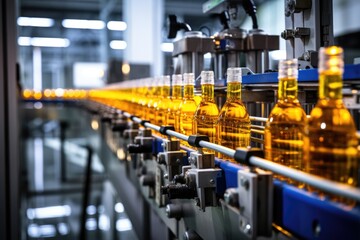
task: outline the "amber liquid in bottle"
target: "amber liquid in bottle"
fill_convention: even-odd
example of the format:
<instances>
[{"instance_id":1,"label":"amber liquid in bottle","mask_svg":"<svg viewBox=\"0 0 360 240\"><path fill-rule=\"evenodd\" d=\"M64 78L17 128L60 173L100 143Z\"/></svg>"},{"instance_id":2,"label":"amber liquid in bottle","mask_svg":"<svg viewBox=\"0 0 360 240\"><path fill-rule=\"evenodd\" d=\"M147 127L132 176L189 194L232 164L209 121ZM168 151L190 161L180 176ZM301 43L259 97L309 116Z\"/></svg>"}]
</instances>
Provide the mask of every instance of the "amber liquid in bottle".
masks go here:
<instances>
[{"instance_id":1,"label":"amber liquid in bottle","mask_svg":"<svg viewBox=\"0 0 360 240\"><path fill-rule=\"evenodd\" d=\"M227 71L227 98L225 103L220 112L218 119L218 144L232 149L235 149L239 147L246 147L250 145L250 127L251 125L249 115L244 105L241 100L241 82L242 78L241 73L241 68L229 68ZM232 160L228 156L221 154L218 156L223 159L227 159Z\"/></svg>"},{"instance_id":2,"label":"amber liquid in bottle","mask_svg":"<svg viewBox=\"0 0 360 240\"><path fill-rule=\"evenodd\" d=\"M307 120L305 111L302 109L297 96L298 87L297 82L298 69L297 71L297 59L285 60L279 63L279 76L278 101L272 110L266 123L264 138L265 158L279 164L299 170L304 170L305 165L304 160L304 147L305 129ZM291 184L297 185L298 187L302 187L305 185L289 178L279 175L273 175L278 179L283 180Z\"/></svg>"},{"instance_id":3,"label":"amber liquid in bottle","mask_svg":"<svg viewBox=\"0 0 360 240\"><path fill-rule=\"evenodd\" d=\"M159 79L154 79L155 82L154 83L150 92L150 98L148 102L147 109L148 116L147 116L146 120L149 120L151 123L156 124L155 116L156 114L156 110L160 96L161 88Z\"/></svg>"},{"instance_id":4,"label":"amber liquid in bottle","mask_svg":"<svg viewBox=\"0 0 360 240\"><path fill-rule=\"evenodd\" d=\"M194 117L193 132L197 134L204 135L208 135L210 142L215 143L217 139L216 134L216 125L219 113L219 111L214 99L214 77L212 71L202 71L201 76L202 100L198 106L195 113ZM206 152L213 153L215 151L207 149Z\"/></svg>"},{"instance_id":5,"label":"amber liquid in bottle","mask_svg":"<svg viewBox=\"0 0 360 240\"><path fill-rule=\"evenodd\" d=\"M312 174L317 175L335 181L353 186L357 186L358 182L359 166L359 153L357 149L358 143L355 124L351 115L344 105L342 98L343 50L338 47L329 47L320 49L319 56L319 99L315 107L311 112L308 126L309 154L307 162L307 171ZM314 191L335 201L351 206L355 205L355 201L341 197L321 192L309 186L310 191Z\"/></svg>"},{"instance_id":6,"label":"amber liquid in bottle","mask_svg":"<svg viewBox=\"0 0 360 240\"><path fill-rule=\"evenodd\" d=\"M182 89L182 75L173 75L172 80L172 92L171 103L168 108L167 125L171 125L175 127L175 131L179 132L180 130L180 111L182 100L182 93L181 95Z\"/></svg>"},{"instance_id":7,"label":"amber liquid in bottle","mask_svg":"<svg viewBox=\"0 0 360 240\"><path fill-rule=\"evenodd\" d=\"M150 94L151 90L149 84L149 79L146 79L145 86L143 88L143 93L139 101L139 105L140 109L139 116L141 119L147 119L147 105L150 98Z\"/></svg>"},{"instance_id":8,"label":"amber liquid in bottle","mask_svg":"<svg viewBox=\"0 0 360 240\"><path fill-rule=\"evenodd\" d=\"M161 96L158 102L156 109L156 113L155 117L156 125L160 126L163 125L167 125L168 107L171 105L170 90L170 76L163 76L162 78L163 84L161 90Z\"/></svg>"},{"instance_id":9,"label":"amber liquid in bottle","mask_svg":"<svg viewBox=\"0 0 360 240\"><path fill-rule=\"evenodd\" d=\"M180 115L180 119L179 117L180 122L179 127L180 127L179 132L188 136L194 134L193 129L194 115L197 108L197 105L194 99L194 74L192 73L185 73L184 75L184 79L183 100L181 104ZM182 144L189 146L188 142L183 141Z\"/></svg>"}]
</instances>

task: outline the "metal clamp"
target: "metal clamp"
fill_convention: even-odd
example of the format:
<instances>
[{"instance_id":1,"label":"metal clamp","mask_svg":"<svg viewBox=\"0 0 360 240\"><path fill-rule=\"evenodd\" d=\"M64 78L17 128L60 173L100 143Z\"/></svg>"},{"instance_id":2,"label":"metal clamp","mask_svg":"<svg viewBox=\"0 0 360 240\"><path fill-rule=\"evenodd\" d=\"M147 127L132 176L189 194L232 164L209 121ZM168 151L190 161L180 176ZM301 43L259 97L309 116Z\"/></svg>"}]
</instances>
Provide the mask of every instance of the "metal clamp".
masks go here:
<instances>
[{"instance_id":1,"label":"metal clamp","mask_svg":"<svg viewBox=\"0 0 360 240\"><path fill-rule=\"evenodd\" d=\"M164 135L168 135L166 133L167 130L170 130L175 131L175 130L174 126L170 125L162 125L160 128L159 132Z\"/></svg>"},{"instance_id":2,"label":"metal clamp","mask_svg":"<svg viewBox=\"0 0 360 240\"><path fill-rule=\"evenodd\" d=\"M141 153L144 160L153 158L149 155L153 153L153 143L154 139L151 134L151 130L147 129L140 129L139 131L139 135L135 137L134 142L133 144L128 144L127 149L128 147L128 152L132 154L137 153Z\"/></svg>"},{"instance_id":3,"label":"metal clamp","mask_svg":"<svg viewBox=\"0 0 360 240\"><path fill-rule=\"evenodd\" d=\"M264 157L264 153L262 149L258 148L237 148L234 155L234 160L240 163L248 166L251 165L250 162L250 158L253 156L262 157L262 158Z\"/></svg>"},{"instance_id":4,"label":"metal clamp","mask_svg":"<svg viewBox=\"0 0 360 240\"><path fill-rule=\"evenodd\" d=\"M199 145L200 141L205 141L210 142L209 137L206 135L190 135L188 139L188 143L192 146L194 147L201 148L200 143Z\"/></svg>"},{"instance_id":5,"label":"metal clamp","mask_svg":"<svg viewBox=\"0 0 360 240\"><path fill-rule=\"evenodd\" d=\"M158 163L166 166L162 167L158 164L156 171L156 202L159 206L163 206L165 202L164 195L160 193L165 181L164 177L168 179L168 181L172 181L175 176L181 174L183 163L183 159L186 155L186 151L180 150L180 141L178 140L163 139L162 148L163 146L164 152L159 152L157 159Z\"/></svg>"},{"instance_id":6,"label":"metal clamp","mask_svg":"<svg viewBox=\"0 0 360 240\"><path fill-rule=\"evenodd\" d=\"M239 170L238 175L239 207L240 211L239 222L240 231L247 235L251 239L255 239L259 236L271 236L272 228L272 218L273 196L272 174L270 172L266 172L262 170L256 170L256 172L251 172L248 170Z\"/></svg>"},{"instance_id":7,"label":"metal clamp","mask_svg":"<svg viewBox=\"0 0 360 240\"><path fill-rule=\"evenodd\" d=\"M210 168L214 168L215 166L214 154L210 153L202 153L196 152L192 152L190 153L189 162L192 168L196 168L203 169Z\"/></svg>"},{"instance_id":8,"label":"metal clamp","mask_svg":"<svg viewBox=\"0 0 360 240\"><path fill-rule=\"evenodd\" d=\"M195 199L196 199L196 204L204 211L206 206L216 206L218 205L215 191L217 179L221 177L222 170L220 169L211 168L209 169L189 169L187 172L187 176L194 179L195 180L197 196Z\"/></svg>"},{"instance_id":9,"label":"metal clamp","mask_svg":"<svg viewBox=\"0 0 360 240\"><path fill-rule=\"evenodd\" d=\"M281 33L281 37L286 40L293 38L299 38L303 37L310 36L310 28L302 27L297 27L294 29L286 29Z\"/></svg>"}]
</instances>

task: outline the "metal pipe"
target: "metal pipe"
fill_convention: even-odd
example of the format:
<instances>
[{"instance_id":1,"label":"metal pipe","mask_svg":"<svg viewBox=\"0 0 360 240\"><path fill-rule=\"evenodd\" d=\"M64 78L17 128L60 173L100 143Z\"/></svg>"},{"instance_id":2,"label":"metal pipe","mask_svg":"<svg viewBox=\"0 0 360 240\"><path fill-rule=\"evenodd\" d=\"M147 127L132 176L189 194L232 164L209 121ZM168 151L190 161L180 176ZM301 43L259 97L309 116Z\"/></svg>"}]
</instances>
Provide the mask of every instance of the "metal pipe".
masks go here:
<instances>
[{"instance_id":1,"label":"metal pipe","mask_svg":"<svg viewBox=\"0 0 360 240\"><path fill-rule=\"evenodd\" d=\"M314 187L319 189L336 195L340 195L360 202L360 189L344 184L329 180L294 169L275 163L259 157L252 156L249 160L250 164L257 167L282 175L303 183L308 184ZM232 149L209 142L205 141L200 141L199 144L202 147L210 149L221 153L232 158L234 158L236 151ZM187 141L189 137L180 133L171 130L167 130L165 134L178 138L182 140ZM149 128L160 132L160 126L155 125L147 122L144 125ZM263 122L267 120L266 118L254 117L249 117L253 121L259 121ZM139 118L133 116L133 120L140 123L142 120ZM127 113L124 113L125 116L129 115L129 118L131 115Z\"/></svg>"},{"instance_id":2,"label":"metal pipe","mask_svg":"<svg viewBox=\"0 0 360 240\"><path fill-rule=\"evenodd\" d=\"M140 124L142 121L143 120L137 117L133 117L132 121L133 120L135 122Z\"/></svg>"},{"instance_id":3,"label":"metal pipe","mask_svg":"<svg viewBox=\"0 0 360 240\"><path fill-rule=\"evenodd\" d=\"M321 190L334 194L344 196L360 202L360 189L355 188L351 186L333 181L329 180L316 176L297 170L275 163L262 158L256 157L254 156L250 158L250 164L254 166L262 168L273 172L310 185ZM211 149L224 154L230 157L234 158L235 150L212 143L204 141L200 141L200 146Z\"/></svg>"},{"instance_id":4,"label":"metal pipe","mask_svg":"<svg viewBox=\"0 0 360 240\"><path fill-rule=\"evenodd\" d=\"M250 163L253 165L273 172L310 185L327 192L346 197L353 199L360 202L360 189L358 189L349 185L344 184L329 180L297 170L290 168L284 166L261 158L254 156L250 158Z\"/></svg>"},{"instance_id":5,"label":"metal pipe","mask_svg":"<svg viewBox=\"0 0 360 240\"><path fill-rule=\"evenodd\" d=\"M175 131L169 130L167 130L166 133L167 134L169 135L185 141L189 141L188 140L189 137L186 135L179 133Z\"/></svg>"},{"instance_id":6,"label":"metal pipe","mask_svg":"<svg viewBox=\"0 0 360 240\"><path fill-rule=\"evenodd\" d=\"M267 118L260 117L250 116L250 120L253 121L266 122L267 120Z\"/></svg>"},{"instance_id":7,"label":"metal pipe","mask_svg":"<svg viewBox=\"0 0 360 240\"><path fill-rule=\"evenodd\" d=\"M154 130L159 132L160 130L160 126L155 125L148 122L144 124L145 126L146 127Z\"/></svg>"},{"instance_id":8,"label":"metal pipe","mask_svg":"<svg viewBox=\"0 0 360 240\"><path fill-rule=\"evenodd\" d=\"M264 140L260 138L252 137L251 136L251 141L254 142L262 144L264 143Z\"/></svg>"},{"instance_id":9,"label":"metal pipe","mask_svg":"<svg viewBox=\"0 0 360 240\"><path fill-rule=\"evenodd\" d=\"M265 128L265 126L257 125L251 125L251 128L255 128L264 130Z\"/></svg>"},{"instance_id":10,"label":"metal pipe","mask_svg":"<svg viewBox=\"0 0 360 240\"><path fill-rule=\"evenodd\" d=\"M205 141L200 141L199 144L202 147L217 151L218 152L222 153L230 157L234 158L235 152L235 150L225 147L220 145Z\"/></svg>"},{"instance_id":11,"label":"metal pipe","mask_svg":"<svg viewBox=\"0 0 360 240\"><path fill-rule=\"evenodd\" d=\"M259 134L264 135L264 130L260 130L252 129L250 130L252 133L256 133Z\"/></svg>"},{"instance_id":12,"label":"metal pipe","mask_svg":"<svg viewBox=\"0 0 360 240\"><path fill-rule=\"evenodd\" d=\"M132 115L131 114L127 112L123 112L123 115L128 118L130 118Z\"/></svg>"}]
</instances>

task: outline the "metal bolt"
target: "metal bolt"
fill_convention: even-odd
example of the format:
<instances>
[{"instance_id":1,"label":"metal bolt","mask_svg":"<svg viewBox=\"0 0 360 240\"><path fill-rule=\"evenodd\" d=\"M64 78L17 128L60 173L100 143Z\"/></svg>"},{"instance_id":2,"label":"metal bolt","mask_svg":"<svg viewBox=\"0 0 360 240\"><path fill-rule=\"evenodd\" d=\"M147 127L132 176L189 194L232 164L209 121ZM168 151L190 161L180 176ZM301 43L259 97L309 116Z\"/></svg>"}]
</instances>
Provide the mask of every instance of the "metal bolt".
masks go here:
<instances>
[{"instance_id":1,"label":"metal bolt","mask_svg":"<svg viewBox=\"0 0 360 240\"><path fill-rule=\"evenodd\" d=\"M195 164L196 161L195 157L189 157L188 159L190 164Z\"/></svg>"},{"instance_id":2,"label":"metal bolt","mask_svg":"<svg viewBox=\"0 0 360 240\"><path fill-rule=\"evenodd\" d=\"M170 205L168 204L167 203L165 211L168 217L169 217L171 209L170 210Z\"/></svg>"},{"instance_id":3,"label":"metal bolt","mask_svg":"<svg viewBox=\"0 0 360 240\"><path fill-rule=\"evenodd\" d=\"M210 179L210 182L209 180L210 184L214 184L215 183L214 179Z\"/></svg>"},{"instance_id":4,"label":"metal bolt","mask_svg":"<svg viewBox=\"0 0 360 240\"><path fill-rule=\"evenodd\" d=\"M250 235L252 231L251 230L251 225L249 224L247 224L244 229L244 233Z\"/></svg>"},{"instance_id":5,"label":"metal bolt","mask_svg":"<svg viewBox=\"0 0 360 240\"><path fill-rule=\"evenodd\" d=\"M249 188L249 181L247 179L241 178L240 181L241 186L243 186L247 191Z\"/></svg>"},{"instance_id":6,"label":"metal bolt","mask_svg":"<svg viewBox=\"0 0 360 240\"><path fill-rule=\"evenodd\" d=\"M195 201L196 206L200 206L200 199L197 197L194 199Z\"/></svg>"},{"instance_id":7,"label":"metal bolt","mask_svg":"<svg viewBox=\"0 0 360 240\"><path fill-rule=\"evenodd\" d=\"M294 30L292 29L286 29L281 33L281 37L286 40L287 40L294 37Z\"/></svg>"},{"instance_id":8,"label":"metal bolt","mask_svg":"<svg viewBox=\"0 0 360 240\"><path fill-rule=\"evenodd\" d=\"M313 229L313 233L315 237L318 237L319 236L321 231L321 227L319 221L315 220L314 220L312 225Z\"/></svg>"},{"instance_id":9,"label":"metal bolt","mask_svg":"<svg viewBox=\"0 0 360 240\"><path fill-rule=\"evenodd\" d=\"M224 201L228 204L232 206L236 206L237 207L239 206L238 199L238 189L236 188L230 188L226 190L224 194Z\"/></svg>"},{"instance_id":10,"label":"metal bolt","mask_svg":"<svg viewBox=\"0 0 360 240\"><path fill-rule=\"evenodd\" d=\"M176 163L179 164L181 163L181 160L180 159L176 159Z\"/></svg>"}]
</instances>

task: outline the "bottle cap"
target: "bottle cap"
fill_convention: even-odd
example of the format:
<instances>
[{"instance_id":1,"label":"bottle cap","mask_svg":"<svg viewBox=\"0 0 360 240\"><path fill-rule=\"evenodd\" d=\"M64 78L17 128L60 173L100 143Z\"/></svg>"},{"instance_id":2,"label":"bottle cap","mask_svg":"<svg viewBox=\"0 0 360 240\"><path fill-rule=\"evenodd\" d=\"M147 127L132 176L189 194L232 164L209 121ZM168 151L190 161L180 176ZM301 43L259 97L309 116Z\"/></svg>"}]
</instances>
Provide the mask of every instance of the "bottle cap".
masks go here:
<instances>
[{"instance_id":1,"label":"bottle cap","mask_svg":"<svg viewBox=\"0 0 360 240\"><path fill-rule=\"evenodd\" d=\"M182 75L180 74L173 74L172 77L172 85L175 86L182 86Z\"/></svg>"},{"instance_id":2,"label":"bottle cap","mask_svg":"<svg viewBox=\"0 0 360 240\"><path fill-rule=\"evenodd\" d=\"M242 72L241 68L228 68L227 71L227 80L228 84L230 82L240 82L241 84L242 80Z\"/></svg>"},{"instance_id":3,"label":"bottle cap","mask_svg":"<svg viewBox=\"0 0 360 240\"><path fill-rule=\"evenodd\" d=\"M214 72L212 71L202 71L201 74L201 84L214 84Z\"/></svg>"},{"instance_id":4,"label":"bottle cap","mask_svg":"<svg viewBox=\"0 0 360 240\"><path fill-rule=\"evenodd\" d=\"M289 78L298 78L298 60L296 59L290 59L288 60L280 60L279 63L279 68L278 79Z\"/></svg>"},{"instance_id":5,"label":"bottle cap","mask_svg":"<svg viewBox=\"0 0 360 240\"><path fill-rule=\"evenodd\" d=\"M161 78L159 77L155 77L151 78L151 85L152 87L156 87L161 86Z\"/></svg>"},{"instance_id":6,"label":"bottle cap","mask_svg":"<svg viewBox=\"0 0 360 240\"><path fill-rule=\"evenodd\" d=\"M325 70L330 70L335 73L339 73L342 74L343 72L344 65L343 56L343 49L340 47L335 46L331 46L329 47L324 47L320 48L319 53L319 61L318 72L320 73L324 71Z\"/></svg>"},{"instance_id":7,"label":"bottle cap","mask_svg":"<svg viewBox=\"0 0 360 240\"><path fill-rule=\"evenodd\" d=\"M184 73L183 76L184 85L195 85L194 73Z\"/></svg>"},{"instance_id":8,"label":"bottle cap","mask_svg":"<svg viewBox=\"0 0 360 240\"><path fill-rule=\"evenodd\" d=\"M166 75L162 76L162 81L161 81L163 86L170 86L170 76L169 75Z\"/></svg>"}]
</instances>

